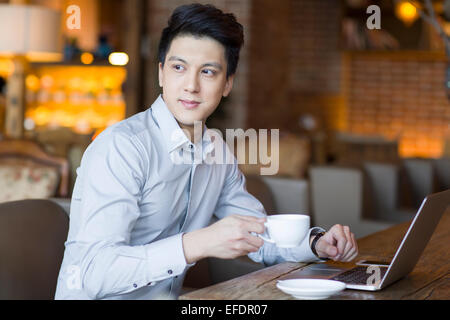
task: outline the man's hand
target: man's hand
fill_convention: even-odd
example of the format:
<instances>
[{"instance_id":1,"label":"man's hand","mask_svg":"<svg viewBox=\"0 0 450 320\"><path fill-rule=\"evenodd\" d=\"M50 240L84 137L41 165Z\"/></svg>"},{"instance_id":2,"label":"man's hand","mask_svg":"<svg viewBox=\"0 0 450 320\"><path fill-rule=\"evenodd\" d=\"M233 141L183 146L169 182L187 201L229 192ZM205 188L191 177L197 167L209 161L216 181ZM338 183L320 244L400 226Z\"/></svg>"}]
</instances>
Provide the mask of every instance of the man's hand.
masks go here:
<instances>
[{"instance_id":1,"label":"man's hand","mask_svg":"<svg viewBox=\"0 0 450 320\"><path fill-rule=\"evenodd\" d=\"M348 226L344 226L336 224L317 241L315 248L317 253L319 257L329 258L336 261L340 261L347 262L355 259L358 254L358 250L357 243L353 234Z\"/></svg>"},{"instance_id":2,"label":"man's hand","mask_svg":"<svg viewBox=\"0 0 450 320\"><path fill-rule=\"evenodd\" d=\"M186 260L188 264L198 261L203 258L210 257L215 257L225 259L231 259L248 254L251 252L255 252L263 245L264 241L260 238L251 234L251 232L260 233L264 233L264 223L267 218L259 218L251 216L233 215L225 218L207 227L187 233L183 235L183 246Z\"/></svg>"}]
</instances>

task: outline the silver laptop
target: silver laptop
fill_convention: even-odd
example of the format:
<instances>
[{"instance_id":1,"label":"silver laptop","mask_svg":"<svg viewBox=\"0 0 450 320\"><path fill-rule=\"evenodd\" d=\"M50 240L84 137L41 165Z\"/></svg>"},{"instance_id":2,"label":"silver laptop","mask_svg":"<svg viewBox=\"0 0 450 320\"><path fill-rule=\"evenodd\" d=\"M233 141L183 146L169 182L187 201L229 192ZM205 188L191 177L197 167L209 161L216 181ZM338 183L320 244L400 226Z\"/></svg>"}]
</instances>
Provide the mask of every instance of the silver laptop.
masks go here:
<instances>
[{"instance_id":1,"label":"silver laptop","mask_svg":"<svg viewBox=\"0 0 450 320\"><path fill-rule=\"evenodd\" d=\"M431 237L442 215L450 204L450 189L445 191L429 195L423 201L411 224L394 256L392 262L380 263L366 261L363 265L357 265L352 268L343 268L321 263L311 265L296 272L291 273L281 279L304 278L310 278L328 279L340 281L346 283L348 289L375 291L380 290L410 273L414 268Z\"/></svg>"}]
</instances>

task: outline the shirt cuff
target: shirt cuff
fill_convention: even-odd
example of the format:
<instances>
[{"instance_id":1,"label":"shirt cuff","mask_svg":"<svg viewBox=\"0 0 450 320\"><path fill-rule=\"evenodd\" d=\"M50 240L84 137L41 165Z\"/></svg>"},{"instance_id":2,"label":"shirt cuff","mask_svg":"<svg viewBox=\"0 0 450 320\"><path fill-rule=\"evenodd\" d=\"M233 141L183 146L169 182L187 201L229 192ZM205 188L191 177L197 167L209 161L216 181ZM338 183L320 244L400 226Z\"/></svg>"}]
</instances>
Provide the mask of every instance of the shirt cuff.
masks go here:
<instances>
[{"instance_id":1,"label":"shirt cuff","mask_svg":"<svg viewBox=\"0 0 450 320\"><path fill-rule=\"evenodd\" d=\"M177 276L183 273L187 267L194 265L195 264L187 264L184 254L182 239L183 233L181 233L146 245L146 256L148 267L148 277L147 282L151 283L155 281L160 281L168 278Z\"/></svg>"},{"instance_id":2,"label":"shirt cuff","mask_svg":"<svg viewBox=\"0 0 450 320\"><path fill-rule=\"evenodd\" d=\"M300 244L299 246L293 249L293 254L296 258L297 261L308 262L320 261L321 259L314 254L311 248L310 244L310 240L311 232L313 231L320 232L324 232L326 231L322 228L318 227L314 227L309 230L309 231L307 235Z\"/></svg>"}]
</instances>

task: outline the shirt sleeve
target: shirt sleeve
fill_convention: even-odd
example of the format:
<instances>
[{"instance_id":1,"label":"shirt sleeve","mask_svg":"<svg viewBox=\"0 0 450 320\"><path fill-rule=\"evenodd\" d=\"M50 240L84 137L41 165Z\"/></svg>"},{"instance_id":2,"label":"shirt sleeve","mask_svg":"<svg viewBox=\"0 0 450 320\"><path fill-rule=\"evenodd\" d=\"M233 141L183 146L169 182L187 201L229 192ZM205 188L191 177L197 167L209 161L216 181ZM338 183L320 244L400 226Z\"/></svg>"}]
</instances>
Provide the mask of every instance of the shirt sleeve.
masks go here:
<instances>
[{"instance_id":1,"label":"shirt sleeve","mask_svg":"<svg viewBox=\"0 0 450 320\"><path fill-rule=\"evenodd\" d=\"M245 177L239 169L235 158L233 164L229 164L227 177L225 182L215 210L215 215L220 219L232 214L249 215L260 217L267 216L264 208L260 201L258 200L246 190L245 181ZM261 246L259 250L248 255L253 261L262 263L266 265L273 265L284 261L303 262L311 262L320 260L312 251L309 243L311 231L317 228L311 228L307 235L297 247L291 248L279 248L274 244L266 242ZM264 235L268 236L266 231ZM322 231L324 229L318 228Z\"/></svg>"},{"instance_id":2,"label":"shirt sleeve","mask_svg":"<svg viewBox=\"0 0 450 320\"><path fill-rule=\"evenodd\" d=\"M79 176L72 201L79 201L79 209L70 215L80 215L74 219L80 224L75 239L80 257L82 287L88 296L94 299L100 299L113 295L124 294L148 285L183 273L187 266L182 245L182 233L152 243L136 246L129 245L131 233L140 214L139 203L142 188L146 180L149 157L137 140L120 133L111 134L99 136L87 150L81 164Z\"/></svg>"}]
</instances>

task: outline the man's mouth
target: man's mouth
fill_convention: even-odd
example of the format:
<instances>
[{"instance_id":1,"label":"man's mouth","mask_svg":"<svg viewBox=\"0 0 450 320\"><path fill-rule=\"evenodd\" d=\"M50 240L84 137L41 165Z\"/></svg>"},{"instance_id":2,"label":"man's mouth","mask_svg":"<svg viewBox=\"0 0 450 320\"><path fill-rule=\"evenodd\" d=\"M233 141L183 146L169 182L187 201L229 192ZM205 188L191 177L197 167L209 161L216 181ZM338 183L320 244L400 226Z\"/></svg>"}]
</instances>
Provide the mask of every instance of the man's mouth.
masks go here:
<instances>
[{"instance_id":1,"label":"man's mouth","mask_svg":"<svg viewBox=\"0 0 450 320\"><path fill-rule=\"evenodd\" d=\"M200 103L200 102L193 100L189 100L179 99L179 100L183 105L185 108L189 109L193 109L197 107Z\"/></svg>"}]
</instances>

